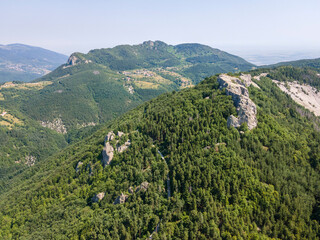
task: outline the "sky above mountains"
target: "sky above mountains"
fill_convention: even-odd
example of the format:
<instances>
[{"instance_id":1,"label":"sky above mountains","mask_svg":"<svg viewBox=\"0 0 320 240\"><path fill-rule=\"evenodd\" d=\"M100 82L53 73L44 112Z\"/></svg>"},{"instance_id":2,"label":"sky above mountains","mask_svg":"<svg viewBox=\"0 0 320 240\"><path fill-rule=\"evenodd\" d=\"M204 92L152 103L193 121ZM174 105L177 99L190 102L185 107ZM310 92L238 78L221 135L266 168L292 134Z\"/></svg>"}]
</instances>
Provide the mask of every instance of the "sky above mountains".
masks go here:
<instances>
[{"instance_id":1,"label":"sky above mountains","mask_svg":"<svg viewBox=\"0 0 320 240\"><path fill-rule=\"evenodd\" d=\"M269 52L277 50L288 51L309 51L320 50L320 16L318 12L320 8L320 0L303 1L299 0L229 0L225 1L207 0L200 0L196 1L184 0L170 1L130 0L94 0L90 1L82 0L51 0L47 1L33 0L24 1L20 0L0 1L0 43L5 44L17 42L46 48L66 54L70 54L75 51L86 52L93 48L111 47L121 44L136 44L148 40L161 40L171 44L177 44L185 42L196 42L208 45L232 52L241 52L248 53L256 50Z\"/></svg>"}]
</instances>

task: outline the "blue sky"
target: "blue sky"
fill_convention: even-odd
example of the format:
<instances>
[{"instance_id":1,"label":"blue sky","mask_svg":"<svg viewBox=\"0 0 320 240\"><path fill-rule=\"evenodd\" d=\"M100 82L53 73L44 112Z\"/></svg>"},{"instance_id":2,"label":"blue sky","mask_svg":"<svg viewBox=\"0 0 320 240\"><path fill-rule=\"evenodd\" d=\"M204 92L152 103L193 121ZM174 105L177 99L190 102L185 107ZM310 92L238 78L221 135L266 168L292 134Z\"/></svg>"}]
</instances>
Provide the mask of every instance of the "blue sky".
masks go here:
<instances>
[{"instance_id":1,"label":"blue sky","mask_svg":"<svg viewBox=\"0 0 320 240\"><path fill-rule=\"evenodd\" d=\"M68 54L76 51L85 52L95 48L110 47L121 44L136 44L148 40L161 40L171 44L176 44L186 42L196 42L231 51L274 51L278 49L293 50L320 50L320 0L314 0L237 0L219 0L170 1L134 0L100 0L62 0L0 0L0 44L21 43L43 47L63 53Z\"/></svg>"}]
</instances>

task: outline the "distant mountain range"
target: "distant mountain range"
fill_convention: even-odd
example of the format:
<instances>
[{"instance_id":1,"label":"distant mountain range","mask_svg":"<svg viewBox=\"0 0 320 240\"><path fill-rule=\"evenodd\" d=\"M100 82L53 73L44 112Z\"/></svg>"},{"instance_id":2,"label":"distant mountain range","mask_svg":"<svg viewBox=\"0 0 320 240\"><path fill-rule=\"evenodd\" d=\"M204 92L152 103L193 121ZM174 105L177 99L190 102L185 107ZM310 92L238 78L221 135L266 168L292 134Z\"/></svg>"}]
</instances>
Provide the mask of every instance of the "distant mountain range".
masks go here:
<instances>
[{"instance_id":1,"label":"distant mountain range","mask_svg":"<svg viewBox=\"0 0 320 240\"><path fill-rule=\"evenodd\" d=\"M315 58L317 59L305 59L293 61L290 61L282 62L274 64L262 66L259 67L261 68L266 68L273 67L286 66L301 67L305 67L317 69L320 69L320 58Z\"/></svg>"},{"instance_id":2,"label":"distant mountain range","mask_svg":"<svg viewBox=\"0 0 320 240\"><path fill-rule=\"evenodd\" d=\"M17 81L22 81L27 82L33 80L46 74L53 70L66 61L68 57L62 54L38 47L35 47L22 44L10 44L8 45L0 45L0 82Z\"/></svg>"},{"instance_id":3,"label":"distant mountain range","mask_svg":"<svg viewBox=\"0 0 320 240\"><path fill-rule=\"evenodd\" d=\"M82 126L92 125L107 121L162 93L192 86L204 78L222 72L232 72L249 70L255 66L238 57L227 53L201 44L183 44L174 46L158 41L148 41L138 45L123 45L112 48L92 50L88 54L76 53L72 54L66 63L50 73L36 80L36 82L48 82L47 86L24 99L20 106L21 111L43 124L52 126L53 121L60 119L67 131Z\"/></svg>"}]
</instances>

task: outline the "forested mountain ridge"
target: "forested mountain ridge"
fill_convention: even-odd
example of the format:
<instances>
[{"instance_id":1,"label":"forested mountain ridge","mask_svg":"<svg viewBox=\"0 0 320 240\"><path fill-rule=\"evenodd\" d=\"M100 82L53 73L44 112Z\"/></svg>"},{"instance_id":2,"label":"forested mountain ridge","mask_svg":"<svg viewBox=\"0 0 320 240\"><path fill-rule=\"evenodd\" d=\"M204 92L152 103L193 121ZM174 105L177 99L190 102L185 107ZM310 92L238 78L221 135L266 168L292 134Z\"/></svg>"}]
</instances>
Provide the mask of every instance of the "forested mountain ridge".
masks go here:
<instances>
[{"instance_id":1,"label":"forested mountain ridge","mask_svg":"<svg viewBox=\"0 0 320 240\"><path fill-rule=\"evenodd\" d=\"M206 76L222 71L231 71L248 70L253 66L240 58L210 47L199 44L184 44L173 46L158 41L154 42L149 41L139 45L132 46L126 45L108 49L93 50L86 54L75 53L71 55L67 62L45 76L31 83L23 83L15 81L0 85L0 155L1 177L6 180L6 176L14 176L30 165L36 164L71 143L80 139L99 128L99 124L109 121L115 118L162 93L191 87L199 80L201 75ZM27 62L35 57L28 49L28 46L10 46L10 49L20 48L19 60ZM7 52L2 57L13 59L16 55L8 53L9 46L2 46ZM42 64L46 65L48 61L44 60ZM23 55L21 49L26 49ZM48 55L40 54L42 58ZM25 53L30 53L27 57Z\"/></svg>"},{"instance_id":2,"label":"forested mountain ridge","mask_svg":"<svg viewBox=\"0 0 320 240\"><path fill-rule=\"evenodd\" d=\"M68 62L35 82L52 82L29 97L25 95L17 107L25 114L46 126L56 129L57 121L64 133L83 126L94 125L107 121L162 93L192 86L204 77L223 72L232 72L252 69L253 65L238 57L219 50L200 44L184 44L172 46L159 41L154 42L149 41L139 45L123 45L108 49L91 50L88 54L75 53L70 56Z\"/></svg>"},{"instance_id":3,"label":"forested mountain ridge","mask_svg":"<svg viewBox=\"0 0 320 240\"><path fill-rule=\"evenodd\" d=\"M62 54L38 47L31 46L22 44L9 44L7 45L0 45L0 83L4 82L15 81L22 81L26 82L31 81L44 75L48 73L53 70L66 61L68 57Z\"/></svg>"},{"instance_id":4,"label":"forested mountain ridge","mask_svg":"<svg viewBox=\"0 0 320 240\"><path fill-rule=\"evenodd\" d=\"M253 81L257 86L247 86L250 98L257 106L257 126L249 130L244 123L239 128L227 127L227 120L231 115L238 116L234 98L219 83L217 77L208 78L193 88L164 94L140 106L106 125L83 141L71 146L13 179L8 179L7 184L13 188L0 196L0 237L6 239L147 239L151 234L153 239L318 239L320 235L319 228L320 214L319 189L320 169L319 132L314 130L318 123L303 113L304 109L298 105L269 78L255 71ZM107 143L114 149L111 163L103 168L102 152ZM119 147L129 141L129 147L122 151ZM152 234L157 227L158 232Z\"/></svg>"}]
</instances>

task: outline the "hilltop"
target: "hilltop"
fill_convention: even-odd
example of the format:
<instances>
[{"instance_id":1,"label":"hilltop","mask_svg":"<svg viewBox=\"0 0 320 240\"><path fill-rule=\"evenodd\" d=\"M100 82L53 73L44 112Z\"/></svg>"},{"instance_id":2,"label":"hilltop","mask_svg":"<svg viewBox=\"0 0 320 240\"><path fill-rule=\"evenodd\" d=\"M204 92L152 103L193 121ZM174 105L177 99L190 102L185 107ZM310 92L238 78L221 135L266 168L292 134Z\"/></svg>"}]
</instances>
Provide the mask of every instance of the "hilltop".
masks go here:
<instances>
[{"instance_id":1,"label":"hilltop","mask_svg":"<svg viewBox=\"0 0 320 240\"><path fill-rule=\"evenodd\" d=\"M68 57L62 54L38 47L31 46L22 44L10 44L6 45L0 45L0 83L4 82L15 81L20 81L27 82L33 80L42 76L48 73L56 68L62 64L66 61Z\"/></svg>"}]
</instances>

